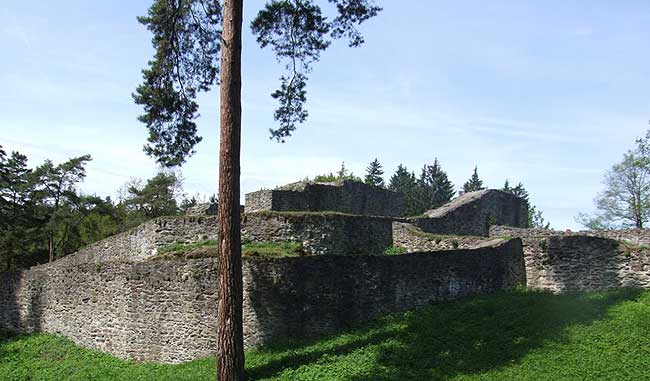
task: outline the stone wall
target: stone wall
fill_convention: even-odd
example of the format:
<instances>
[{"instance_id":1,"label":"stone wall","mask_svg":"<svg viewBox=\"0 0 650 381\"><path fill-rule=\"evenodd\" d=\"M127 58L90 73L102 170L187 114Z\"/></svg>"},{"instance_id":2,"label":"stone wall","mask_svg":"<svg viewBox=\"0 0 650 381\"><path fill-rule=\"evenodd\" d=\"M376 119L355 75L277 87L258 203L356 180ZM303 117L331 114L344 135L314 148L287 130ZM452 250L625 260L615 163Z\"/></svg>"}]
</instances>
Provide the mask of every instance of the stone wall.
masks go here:
<instances>
[{"instance_id":1,"label":"stone wall","mask_svg":"<svg viewBox=\"0 0 650 381\"><path fill-rule=\"evenodd\" d=\"M491 225L505 225L524 228L528 227L528 213L527 206L524 200L509 193L498 190L484 190L475 192L467 193L453 200L449 203L437 209L426 212L424 217L412 218L408 221L425 231L436 234L443 234L488 236Z\"/></svg>"},{"instance_id":2,"label":"stone wall","mask_svg":"<svg viewBox=\"0 0 650 381\"><path fill-rule=\"evenodd\" d=\"M246 214L242 221L242 238L260 242L300 242L307 253L317 255L364 255L381 254L393 244L392 229L392 220L388 218L350 215L335 213L258 212Z\"/></svg>"},{"instance_id":3,"label":"stone wall","mask_svg":"<svg viewBox=\"0 0 650 381\"><path fill-rule=\"evenodd\" d=\"M600 290L623 287L633 287L650 288L650 248L638 244L646 241L649 231L643 230L564 232L540 229L515 229L507 227L493 227L490 235L518 237L523 239L525 262L528 286L534 289L540 289L555 292Z\"/></svg>"},{"instance_id":4,"label":"stone wall","mask_svg":"<svg viewBox=\"0 0 650 381\"><path fill-rule=\"evenodd\" d=\"M462 236L436 235L424 232L416 226L408 223L398 222L393 222L393 246L405 248L407 252L428 251L438 251L458 249L468 249L475 248L494 241L492 238L480 236Z\"/></svg>"},{"instance_id":5,"label":"stone wall","mask_svg":"<svg viewBox=\"0 0 650 381\"><path fill-rule=\"evenodd\" d=\"M402 216L404 212L404 200L401 194L355 181L344 181L340 183L298 183L273 190L263 190L246 194L245 199L245 205L247 212L269 211L309 211L313 212L328 211L333 211L350 214L373 216L390 216L395 217Z\"/></svg>"},{"instance_id":6,"label":"stone wall","mask_svg":"<svg viewBox=\"0 0 650 381\"><path fill-rule=\"evenodd\" d=\"M163 246L174 243L191 243L211 239L217 239L217 217L208 217L187 216L183 217L162 217L154 219L127 231L110 237L89 245L74 253L62 258L56 261L65 264L98 263L114 261L128 261L133 262L145 260L156 255L158 249Z\"/></svg>"},{"instance_id":7,"label":"stone wall","mask_svg":"<svg viewBox=\"0 0 650 381\"><path fill-rule=\"evenodd\" d=\"M605 238L627 242L636 245L650 245L650 229L634 229L612 230L592 230L578 231L574 232L569 230L565 231L561 231L548 229L534 229L516 228L508 226L502 226L499 225L490 227L490 236L501 237L507 236L524 238L529 237L552 236L585 236Z\"/></svg>"},{"instance_id":8,"label":"stone wall","mask_svg":"<svg viewBox=\"0 0 650 381\"><path fill-rule=\"evenodd\" d=\"M56 262L21 272L0 274L0 327L21 331L40 331L61 334L86 347L95 348L123 358L176 363L210 355L215 351L216 281L216 264L213 258L151 262L66 265ZM270 259L245 259L243 267L244 283L244 335L247 348L280 338L299 338L332 333L356 323L390 313L424 306L434 302L509 288L525 280L520 240L513 240L494 247L433 253L420 253L391 256L322 256Z\"/></svg>"}]
</instances>

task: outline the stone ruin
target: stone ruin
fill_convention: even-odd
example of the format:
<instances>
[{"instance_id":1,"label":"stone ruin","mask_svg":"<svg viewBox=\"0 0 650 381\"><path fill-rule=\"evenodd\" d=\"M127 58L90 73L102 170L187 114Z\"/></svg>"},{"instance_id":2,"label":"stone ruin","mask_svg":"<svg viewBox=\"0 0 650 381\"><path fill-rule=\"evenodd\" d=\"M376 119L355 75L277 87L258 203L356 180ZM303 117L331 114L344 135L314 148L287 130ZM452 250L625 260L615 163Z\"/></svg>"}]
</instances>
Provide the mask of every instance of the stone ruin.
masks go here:
<instances>
[{"instance_id":1,"label":"stone ruin","mask_svg":"<svg viewBox=\"0 0 650 381\"><path fill-rule=\"evenodd\" d=\"M439 208L425 212L423 217L413 218L412 222L423 230L430 233L452 235L467 235L488 236L490 227L496 225L528 228L528 207L526 201L510 193L499 190L482 190L463 194Z\"/></svg>"},{"instance_id":2,"label":"stone ruin","mask_svg":"<svg viewBox=\"0 0 650 381\"><path fill-rule=\"evenodd\" d=\"M357 181L346 180L341 182L321 183L304 181L291 184L272 190L262 190L247 194L245 198L245 204L249 212L269 211L288 212L292 211L309 212L319 212L323 211L370 216L401 217L404 212L404 199L401 194L378 187L368 185Z\"/></svg>"},{"instance_id":3,"label":"stone ruin","mask_svg":"<svg viewBox=\"0 0 650 381\"><path fill-rule=\"evenodd\" d=\"M500 191L489 190L465 194L419 217L403 217L403 198L397 193L348 181L334 184L298 183L272 190L264 190L247 194L242 221L242 239L265 242L297 242L303 245L306 256L286 258L246 257L243 261L244 313L244 342L249 348L282 338L298 338L333 333L354 323L448 299L512 288L518 284L557 292L629 286L650 288L650 256L645 248L650 236L646 231L570 234L545 230L527 229L527 209L522 199ZM28 332L49 332L61 334L80 344L129 359L175 363L213 354L216 338L216 258L155 260L159 249L172 243L191 243L216 238L217 221L210 206L198 206L186 216L158 218L133 229L101 241L57 261L18 272L0 274L0 328ZM409 254L385 255L386 250L398 247Z\"/></svg>"}]
</instances>

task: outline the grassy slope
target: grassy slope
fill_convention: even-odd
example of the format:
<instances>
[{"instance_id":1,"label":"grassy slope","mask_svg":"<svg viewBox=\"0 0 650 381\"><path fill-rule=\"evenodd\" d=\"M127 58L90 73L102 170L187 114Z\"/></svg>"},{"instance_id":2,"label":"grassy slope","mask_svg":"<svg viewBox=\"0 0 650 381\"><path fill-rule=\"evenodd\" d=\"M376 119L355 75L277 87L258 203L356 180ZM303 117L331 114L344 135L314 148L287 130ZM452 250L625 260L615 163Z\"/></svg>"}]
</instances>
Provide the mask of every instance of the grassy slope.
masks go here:
<instances>
[{"instance_id":1,"label":"grassy slope","mask_svg":"<svg viewBox=\"0 0 650 381\"><path fill-rule=\"evenodd\" d=\"M473 298L441 304L413 312L391 316L357 328L343 334L309 342L282 344L247 353L247 371L251 380L273 379L284 380L586 380L641 380L650 378L650 292L619 290L610 292L556 296L542 293L516 292ZM136 364L77 347L64 339L47 335L32 335L0 340L0 380L213 380L214 360L205 359L179 365Z\"/></svg>"}]
</instances>

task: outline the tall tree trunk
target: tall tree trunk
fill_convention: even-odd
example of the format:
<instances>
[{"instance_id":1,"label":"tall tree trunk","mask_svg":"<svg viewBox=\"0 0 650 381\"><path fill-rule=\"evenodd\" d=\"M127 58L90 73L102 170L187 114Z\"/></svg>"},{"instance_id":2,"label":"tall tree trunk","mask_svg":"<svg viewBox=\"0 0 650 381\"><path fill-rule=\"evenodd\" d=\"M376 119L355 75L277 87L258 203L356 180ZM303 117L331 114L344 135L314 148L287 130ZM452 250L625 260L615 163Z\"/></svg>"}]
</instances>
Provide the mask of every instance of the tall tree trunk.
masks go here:
<instances>
[{"instance_id":1,"label":"tall tree trunk","mask_svg":"<svg viewBox=\"0 0 650 381\"><path fill-rule=\"evenodd\" d=\"M222 53L221 62L220 156L218 219L219 230L218 283L217 361L217 381L244 381L244 361L242 311L243 304L240 218L239 202L240 192L241 96L241 57L243 0L225 0L223 10Z\"/></svg>"}]
</instances>

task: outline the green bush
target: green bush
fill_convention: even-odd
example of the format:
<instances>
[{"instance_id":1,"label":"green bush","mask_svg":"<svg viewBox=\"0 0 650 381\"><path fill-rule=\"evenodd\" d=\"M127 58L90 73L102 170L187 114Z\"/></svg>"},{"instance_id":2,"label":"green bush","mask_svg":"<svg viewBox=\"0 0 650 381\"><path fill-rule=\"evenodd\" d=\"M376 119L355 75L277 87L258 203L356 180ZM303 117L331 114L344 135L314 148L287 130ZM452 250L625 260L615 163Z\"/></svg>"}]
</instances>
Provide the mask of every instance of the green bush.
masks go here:
<instances>
[{"instance_id":1,"label":"green bush","mask_svg":"<svg viewBox=\"0 0 650 381\"><path fill-rule=\"evenodd\" d=\"M400 246L392 246L385 249L384 254L387 255L398 255L407 253L409 251L405 248Z\"/></svg>"}]
</instances>

